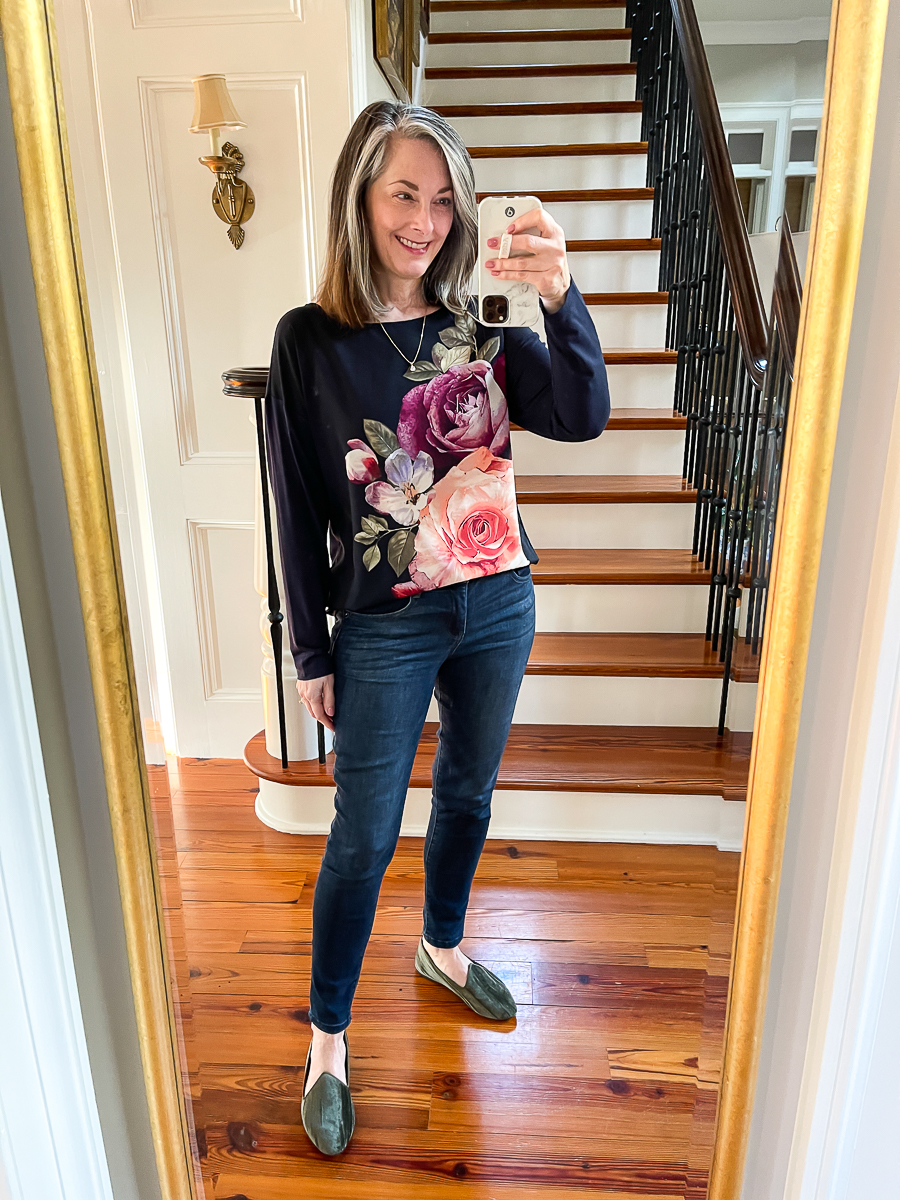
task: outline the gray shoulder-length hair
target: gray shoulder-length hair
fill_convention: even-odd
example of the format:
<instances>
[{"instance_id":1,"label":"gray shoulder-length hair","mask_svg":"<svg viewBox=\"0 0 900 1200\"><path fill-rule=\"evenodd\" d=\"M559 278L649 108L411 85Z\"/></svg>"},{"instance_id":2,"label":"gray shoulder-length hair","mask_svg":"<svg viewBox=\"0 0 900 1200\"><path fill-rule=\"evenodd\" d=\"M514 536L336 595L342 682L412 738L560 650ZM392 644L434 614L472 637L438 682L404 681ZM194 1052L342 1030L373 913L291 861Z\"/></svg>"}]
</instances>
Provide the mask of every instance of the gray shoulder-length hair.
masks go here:
<instances>
[{"instance_id":1,"label":"gray shoulder-length hair","mask_svg":"<svg viewBox=\"0 0 900 1200\"><path fill-rule=\"evenodd\" d=\"M357 116L340 153L331 186L325 265L316 301L332 317L346 326L359 327L387 310L376 289L372 269L372 245L366 210L366 194L370 185L384 170L392 138L432 141L444 155L453 187L453 223L444 243L422 280L426 302L443 305L456 314L466 312L477 251L477 222L473 167L461 137L445 119L428 108L396 102L380 101L369 105Z\"/></svg>"}]
</instances>

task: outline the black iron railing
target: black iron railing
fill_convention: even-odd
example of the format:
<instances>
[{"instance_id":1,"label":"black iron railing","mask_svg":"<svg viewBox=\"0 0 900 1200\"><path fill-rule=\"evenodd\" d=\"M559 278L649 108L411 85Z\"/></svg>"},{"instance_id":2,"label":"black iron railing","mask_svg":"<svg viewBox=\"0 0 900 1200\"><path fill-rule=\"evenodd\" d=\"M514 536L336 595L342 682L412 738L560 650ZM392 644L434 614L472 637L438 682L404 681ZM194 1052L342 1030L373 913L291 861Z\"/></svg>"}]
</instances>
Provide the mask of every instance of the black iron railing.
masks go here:
<instances>
[{"instance_id":1,"label":"black iron railing","mask_svg":"<svg viewBox=\"0 0 900 1200\"><path fill-rule=\"evenodd\" d=\"M267 366L229 369L222 376L224 395L251 397L254 402L266 561L268 618L275 673L280 756L283 769L288 770L287 728L283 671L283 632L284 616L282 612L275 558L268 475L267 450L263 405L269 372ZM325 763L325 728L317 722L318 761Z\"/></svg>"},{"instance_id":2,"label":"black iron railing","mask_svg":"<svg viewBox=\"0 0 900 1200\"><path fill-rule=\"evenodd\" d=\"M758 655L766 610L786 419L790 396L800 308L800 280L786 217L783 222L771 317L764 307L705 51L691 0L628 0L628 18L633 32L632 54L637 70L637 98L642 101L642 138L648 142L648 185L654 187L653 235L661 239L660 290L669 291L667 346L678 351L674 408L687 418L683 474L698 492L692 549L711 571L706 635L724 667L718 730L724 733L735 646L745 594L747 655Z\"/></svg>"}]
</instances>

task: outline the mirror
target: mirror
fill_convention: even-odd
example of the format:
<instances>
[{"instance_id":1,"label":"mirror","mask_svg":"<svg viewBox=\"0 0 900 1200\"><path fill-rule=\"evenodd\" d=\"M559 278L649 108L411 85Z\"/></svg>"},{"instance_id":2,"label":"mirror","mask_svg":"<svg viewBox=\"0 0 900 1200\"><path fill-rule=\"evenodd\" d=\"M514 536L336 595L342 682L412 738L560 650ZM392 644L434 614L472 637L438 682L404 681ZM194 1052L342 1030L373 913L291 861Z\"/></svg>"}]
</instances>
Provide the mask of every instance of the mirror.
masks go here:
<instances>
[{"instance_id":1,"label":"mirror","mask_svg":"<svg viewBox=\"0 0 900 1200\"><path fill-rule=\"evenodd\" d=\"M625 6L574 3L546 10L481 0L431 0L429 40L411 77L420 97L453 120L473 154L477 191L536 192L566 231L570 262L605 349L614 413L598 441L566 444L511 430L523 518L541 557L535 568L538 637L524 681L470 904L464 948L505 982L519 1006L515 1021L487 1024L413 971L422 897L421 840L428 814L429 731L413 773L402 838L387 873L355 1003L351 1067L358 1128L345 1157L331 1167L307 1141L300 1118L308 1013L313 890L332 809L331 761L295 696L292 658L271 649L271 597L252 389L223 396L221 375L265 363L278 317L313 296L324 240L328 178L356 109L382 93L365 6L350 6L351 32L313 5L135 0L129 12L107 0L90 9L62 0L56 10L59 55L140 708L188 1136L198 1196L285 1196L299 1178L310 1195L409 1194L438 1183L530 1193L546 1187L630 1195L651 1180L657 1194L705 1196L713 1158L735 911L764 617L780 600L769 574L780 464L699 435L742 405L784 433L789 395L764 383L772 354L788 378L799 315L783 285L791 258L754 248L764 342L753 346L754 314L720 290L713 329L721 367L703 377L700 349L679 364L678 256L660 264L680 209L650 193L637 82L647 105L660 91L633 54ZM773 239L779 208L809 226L822 116L829 12L811 1L767 16L722 1L699 5L680 51L695 65L698 35L711 68L729 188L751 238ZM209 211L210 183L190 131L193 76L220 64L242 121L241 151L257 208L238 250ZM715 222L708 179L701 237L712 277L727 280L728 237ZM738 504L765 517L729 542L727 488L735 478L753 485ZM692 558L695 529L720 566ZM704 638L711 605L719 643ZM284 730L279 727L278 675L283 678ZM626 6L632 22L647 17L640 3Z\"/></svg>"}]
</instances>

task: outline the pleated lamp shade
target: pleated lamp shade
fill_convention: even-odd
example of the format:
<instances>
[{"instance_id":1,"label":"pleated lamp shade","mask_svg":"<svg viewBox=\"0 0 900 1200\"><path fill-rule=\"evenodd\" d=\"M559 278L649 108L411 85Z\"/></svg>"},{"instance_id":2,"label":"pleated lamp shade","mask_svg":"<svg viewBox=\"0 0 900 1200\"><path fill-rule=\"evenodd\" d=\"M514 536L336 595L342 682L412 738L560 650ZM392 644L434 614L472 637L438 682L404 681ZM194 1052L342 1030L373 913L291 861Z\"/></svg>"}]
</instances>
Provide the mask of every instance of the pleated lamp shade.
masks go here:
<instances>
[{"instance_id":1,"label":"pleated lamp shade","mask_svg":"<svg viewBox=\"0 0 900 1200\"><path fill-rule=\"evenodd\" d=\"M234 129L246 127L246 122L242 121L235 108L227 88L225 76L218 74L202 75L193 79L194 95L194 109L190 132L198 133L214 129L230 128Z\"/></svg>"}]
</instances>

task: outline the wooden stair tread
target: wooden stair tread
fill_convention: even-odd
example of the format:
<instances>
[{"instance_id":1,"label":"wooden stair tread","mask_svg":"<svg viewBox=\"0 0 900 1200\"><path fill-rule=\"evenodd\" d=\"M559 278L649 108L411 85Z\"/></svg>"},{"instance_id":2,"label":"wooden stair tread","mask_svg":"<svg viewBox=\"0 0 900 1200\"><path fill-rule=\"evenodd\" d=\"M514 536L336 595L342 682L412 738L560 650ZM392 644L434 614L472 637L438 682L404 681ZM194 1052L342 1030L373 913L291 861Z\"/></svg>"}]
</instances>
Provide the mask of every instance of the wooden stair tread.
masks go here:
<instances>
[{"instance_id":1,"label":"wooden stair tread","mask_svg":"<svg viewBox=\"0 0 900 1200\"><path fill-rule=\"evenodd\" d=\"M723 666L703 633L604 633L537 633L525 673L537 675L555 675L696 678L722 678ZM759 655L753 655L742 639L735 645L732 678L739 682L755 682L758 677Z\"/></svg>"},{"instance_id":2,"label":"wooden stair tread","mask_svg":"<svg viewBox=\"0 0 900 1200\"><path fill-rule=\"evenodd\" d=\"M587 726L513 724L503 758L496 787L507 790L572 791L722 796L727 800L745 800L752 734L728 731L720 738L714 729L674 727ZM333 754L321 765L314 759L290 763L286 771L266 750L263 731L246 744L244 760L249 769L263 779L292 786L333 786ZM428 723L421 739L409 786L431 788L431 766L436 746L436 725Z\"/></svg>"},{"instance_id":3,"label":"wooden stair tread","mask_svg":"<svg viewBox=\"0 0 900 1200\"><path fill-rule=\"evenodd\" d=\"M683 430L687 427L686 417L677 413L672 409L648 408L613 409L611 411L606 430L653 430L660 429ZM522 427L512 422L509 427L514 431L522 431Z\"/></svg>"},{"instance_id":4,"label":"wooden stair tread","mask_svg":"<svg viewBox=\"0 0 900 1200\"><path fill-rule=\"evenodd\" d=\"M471 159L495 159L544 157L624 155L647 154L647 142L639 142L529 144L474 146L467 147Z\"/></svg>"},{"instance_id":5,"label":"wooden stair tread","mask_svg":"<svg viewBox=\"0 0 900 1200\"><path fill-rule=\"evenodd\" d=\"M551 548L537 550L540 561L531 567L535 584L697 585L710 586L711 572L686 549L591 548Z\"/></svg>"},{"instance_id":6,"label":"wooden stair tread","mask_svg":"<svg viewBox=\"0 0 900 1200\"><path fill-rule=\"evenodd\" d=\"M426 67L425 76L429 79L525 78L558 77L580 77L634 75L636 71L635 63L622 62L618 63L566 64L530 64L445 67Z\"/></svg>"},{"instance_id":7,"label":"wooden stair tread","mask_svg":"<svg viewBox=\"0 0 900 1200\"><path fill-rule=\"evenodd\" d=\"M611 348L603 347L603 354L604 360L607 365L630 365L677 364L677 351L665 349L635 348Z\"/></svg>"},{"instance_id":8,"label":"wooden stair tread","mask_svg":"<svg viewBox=\"0 0 900 1200\"><path fill-rule=\"evenodd\" d=\"M429 34L428 41L430 45L504 43L612 41L630 41L632 34L631 29L626 27L589 29L573 28L473 31L460 31Z\"/></svg>"},{"instance_id":9,"label":"wooden stair tread","mask_svg":"<svg viewBox=\"0 0 900 1200\"><path fill-rule=\"evenodd\" d=\"M652 237L640 238L575 239L567 241L567 249L569 253L613 252L628 251L658 251L661 247L661 239Z\"/></svg>"},{"instance_id":10,"label":"wooden stair tread","mask_svg":"<svg viewBox=\"0 0 900 1200\"><path fill-rule=\"evenodd\" d=\"M668 303L668 292L611 292L609 293L583 293L583 297L587 306L613 306L659 304L663 305Z\"/></svg>"},{"instance_id":11,"label":"wooden stair tread","mask_svg":"<svg viewBox=\"0 0 900 1200\"><path fill-rule=\"evenodd\" d=\"M685 416L676 412L672 409L640 408L612 408L606 429L631 429L640 430L661 429L682 430L687 428L687 420Z\"/></svg>"},{"instance_id":12,"label":"wooden stair tread","mask_svg":"<svg viewBox=\"0 0 900 1200\"><path fill-rule=\"evenodd\" d=\"M602 9L625 8L625 0L548 0L432 0L430 8L433 12L515 11L548 9Z\"/></svg>"},{"instance_id":13,"label":"wooden stair tread","mask_svg":"<svg viewBox=\"0 0 900 1200\"><path fill-rule=\"evenodd\" d=\"M626 202L631 201L653 200L655 190L651 187L635 187L637 188L574 189L543 191L538 190L528 193L540 199L543 204L558 203ZM487 196L504 196L508 192L500 191L476 192L476 200L479 202Z\"/></svg>"},{"instance_id":14,"label":"wooden stair tread","mask_svg":"<svg viewBox=\"0 0 900 1200\"><path fill-rule=\"evenodd\" d=\"M688 486L680 476L662 475L521 475L516 477L517 500L521 503L696 503L696 490Z\"/></svg>"},{"instance_id":15,"label":"wooden stair tread","mask_svg":"<svg viewBox=\"0 0 900 1200\"><path fill-rule=\"evenodd\" d=\"M520 102L440 105L430 106L436 112L446 118L562 115L593 115L638 113L642 112L642 102L638 100L611 100L607 101L573 102Z\"/></svg>"}]
</instances>

